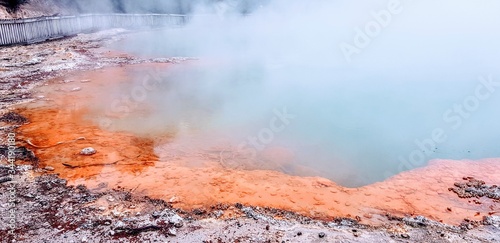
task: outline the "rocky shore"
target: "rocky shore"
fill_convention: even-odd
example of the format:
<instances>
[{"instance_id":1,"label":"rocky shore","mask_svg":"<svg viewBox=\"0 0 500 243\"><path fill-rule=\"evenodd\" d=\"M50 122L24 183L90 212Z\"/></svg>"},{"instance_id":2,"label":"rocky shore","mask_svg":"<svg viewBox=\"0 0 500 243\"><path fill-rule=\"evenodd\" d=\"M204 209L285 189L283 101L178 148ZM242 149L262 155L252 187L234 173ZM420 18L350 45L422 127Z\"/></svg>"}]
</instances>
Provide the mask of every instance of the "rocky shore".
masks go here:
<instances>
[{"instance_id":1,"label":"rocky shore","mask_svg":"<svg viewBox=\"0 0 500 243\"><path fill-rule=\"evenodd\" d=\"M433 221L421 216L403 218L385 215L389 223L377 227L361 224L354 219L344 218L336 218L328 221L311 219L291 212L267 208L254 207L240 204L230 205L221 204L206 210L196 210L188 212L174 209L165 201L137 195L132 192L119 188L112 190L91 192L84 186L67 186L66 181L50 174L34 175L33 167L29 165L17 166L15 179L17 188L16 205L17 222L14 234L9 234L5 220L0 223L0 233L3 242L335 242L339 241L354 242L496 242L498 238L498 229L500 222L500 216L486 216L483 221L465 221L461 226L452 226ZM5 195L9 194L6 184L2 183L0 190L1 195L0 208L3 215L8 204ZM0 173L4 173L6 167L0 167Z\"/></svg>"}]
</instances>

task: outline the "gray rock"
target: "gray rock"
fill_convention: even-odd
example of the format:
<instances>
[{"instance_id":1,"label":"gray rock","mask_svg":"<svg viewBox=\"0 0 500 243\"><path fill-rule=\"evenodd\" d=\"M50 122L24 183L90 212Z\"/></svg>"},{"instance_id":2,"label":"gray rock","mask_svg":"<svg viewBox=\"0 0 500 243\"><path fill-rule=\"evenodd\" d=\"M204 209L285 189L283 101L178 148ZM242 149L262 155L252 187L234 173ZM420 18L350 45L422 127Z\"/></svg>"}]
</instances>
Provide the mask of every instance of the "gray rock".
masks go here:
<instances>
[{"instance_id":1,"label":"gray rock","mask_svg":"<svg viewBox=\"0 0 500 243\"><path fill-rule=\"evenodd\" d=\"M183 218L176 214L173 215L168 218L169 223L174 225L175 227L179 228L183 226Z\"/></svg>"},{"instance_id":2,"label":"gray rock","mask_svg":"<svg viewBox=\"0 0 500 243\"><path fill-rule=\"evenodd\" d=\"M419 227L428 226L430 221L423 216L417 216L413 218L409 217L407 217L403 218L403 222L408 225L414 227Z\"/></svg>"},{"instance_id":3,"label":"gray rock","mask_svg":"<svg viewBox=\"0 0 500 243\"><path fill-rule=\"evenodd\" d=\"M264 216L256 212L250 207L242 207L241 210L248 218L251 218L257 220L262 220L266 221L269 219Z\"/></svg>"},{"instance_id":4,"label":"gray rock","mask_svg":"<svg viewBox=\"0 0 500 243\"><path fill-rule=\"evenodd\" d=\"M500 216L486 216L484 217L483 218L483 224L486 225L490 225L494 226L498 228L500 228Z\"/></svg>"},{"instance_id":5,"label":"gray rock","mask_svg":"<svg viewBox=\"0 0 500 243\"><path fill-rule=\"evenodd\" d=\"M176 236L177 235L177 231L176 228L169 228L168 230L168 234L172 236Z\"/></svg>"},{"instance_id":6,"label":"gray rock","mask_svg":"<svg viewBox=\"0 0 500 243\"><path fill-rule=\"evenodd\" d=\"M10 177L0 177L0 184L7 182L12 181L12 178Z\"/></svg>"},{"instance_id":7,"label":"gray rock","mask_svg":"<svg viewBox=\"0 0 500 243\"><path fill-rule=\"evenodd\" d=\"M224 213L223 211L219 210L217 211L215 211L214 214L216 218L220 218Z\"/></svg>"},{"instance_id":8,"label":"gray rock","mask_svg":"<svg viewBox=\"0 0 500 243\"><path fill-rule=\"evenodd\" d=\"M92 147L88 147L83 149L82 149L80 153L82 155L88 155L86 156L96 154L97 151L93 148Z\"/></svg>"},{"instance_id":9,"label":"gray rock","mask_svg":"<svg viewBox=\"0 0 500 243\"><path fill-rule=\"evenodd\" d=\"M17 165L17 170L21 172L25 172L28 171L33 170L33 166L31 165L19 165L18 167Z\"/></svg>"},{"instance_id":10,"label":"gray rock","mask_svg":"<svg viewBox=\"0 0 500 243\"><path fill-rule=\"evenodd\" d=\"M350 219L342 219L339 224L343 226L353 226L357 224L357 221Z\"/></svg>"},{"instance_id":11,"label":"gray rock","mask_svg":"<svg viewBox=\"0 0 500 243\"><path fill-rule=\"evenodd\" d=\"M184 219L177 214L171 210L166 209L160 212L158 211L153 212L151 216L156 219L157 222L162 221L168 222L169 224L173 225L178 228L182 227L184 224Z\"/></svg>"},{"instance_id":12,"label":"gray rock","mask_svg":"<svg viewBox=\"0 0 500 243\"><path fill-rule=\"evenodd\" d=\"M125 223L121 221L117 221L113 226L113 228L118 229L127 227L126 226L126 224Z\"/></svg>"},{"instance_id":13,"label":"gray rock","mask_svg":"<svg viewBox=\"0 0 500 243\"><path fill-rule=\"evenodd\" d=\"M162 216L162 212L156 211L155 211L150 215L154 218L160 218L158 217Z\"/></svg>"}]
</instances>

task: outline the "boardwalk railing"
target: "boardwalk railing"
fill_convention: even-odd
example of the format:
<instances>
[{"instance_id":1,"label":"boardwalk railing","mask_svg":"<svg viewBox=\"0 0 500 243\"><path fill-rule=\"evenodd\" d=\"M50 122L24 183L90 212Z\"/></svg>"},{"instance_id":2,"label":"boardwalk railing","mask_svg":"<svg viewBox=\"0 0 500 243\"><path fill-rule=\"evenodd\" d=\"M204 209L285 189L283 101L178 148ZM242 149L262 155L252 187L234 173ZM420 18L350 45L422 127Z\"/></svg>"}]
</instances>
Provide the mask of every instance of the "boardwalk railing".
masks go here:
<instances>
[{"instance_id":1,"label":"boardwalk railing","mask_svg":"<svg viewBox=\"0 0 500 243\"><path fill-rule=\"evenodd\" d=\"M130 29L148 27L178 26L184 24L186 20L186 16L182 15L166 14L88 14L90 15L45 17L18 19L0 20L0 46L4 45L19 44L28 44L73 35L80 33L87 33L95 31L113 28L123 28Z\"/></svg>"}]
</instances>

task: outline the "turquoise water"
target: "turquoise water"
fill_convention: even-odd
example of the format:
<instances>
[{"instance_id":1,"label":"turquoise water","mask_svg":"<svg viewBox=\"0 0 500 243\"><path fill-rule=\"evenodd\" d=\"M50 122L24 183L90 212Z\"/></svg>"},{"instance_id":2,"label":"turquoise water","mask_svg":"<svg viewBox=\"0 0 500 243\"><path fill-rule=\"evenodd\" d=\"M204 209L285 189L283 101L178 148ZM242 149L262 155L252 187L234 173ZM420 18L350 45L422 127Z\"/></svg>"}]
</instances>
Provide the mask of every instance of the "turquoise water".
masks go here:
<instances>
[{"instance_id":1,"label":"turquoise water","mask_svg":"<svg viewBox=\"0 0 500 243\"><path fill-rule=\"evenodd\" d=\"M189 127L189 136L208 145L207 134L214 140L225 138L248 155L278 148L290 152L284 171L294 174L294 170L287 171L291 164L311 168L310 173L327 177L345 186L358 186L382 180L402 171L422 166L432 159L475 159L499 157L500 119L500 48L500 36L489 28L493 23L473 20L480 15L495 16L486 6L475 6L465 17L456 5L450 6L448 19L439 22L439 9L429 10L428 20L422 21L417 12L410 11L378 37L351 62L347 63L337 45L352 38L354 27L365 22L343 23L323 21L331 17L326 10L313 15L296 16L288 18L264 13L258 18L195 21L184 28L139 33L131 36L113 47L143 56L154 57L188 56L200 60L174 65L171 69L150 71L161 73L161 88L147 93L147 105L154 107L155 113L146 119L155 120L151 124L169 127ZM280 119L279 113L289 113L289 119ZM134 74L132 78L138 79L146 74ZM135 130L149 128L133 126Z\"/></svg>"},{"instance_id":2,"label":"turquoise water","mask_svg":"<svg viewBox=\"0 0 500 243\"><path fill-rule=\"evenodd\" d=\"M224 137L234 148L245 142L249 143L241 149L244 153L254 149L259 153L275 148L284 148L295 154L287 162L309 167L316 173L348 186L356 186L378 181L401 171L425 165L432 158L453 159L476 159L500 156L498 145L500 118L498 114L499 96L494 92L489 99L481 101L478 109L470 112L470 118L462 118L459 113L453 112L448 116L457 119L448 121L443 119L444 114L471 95L479 84L479 80L454 79L453 85L449 81L413 79L408 78L399 85L388 82L398 77L378 75L368 75L374 80L337 75L315 79L307 74L328 71L295 68L269 71L264 66L250 65L236 68L223 65L201 64L179 64L174 68L161 71L159 88L147 93L147 99L141 104L154 111L150 115L129 118L121 128L139 133L152 131L189 129L187 133L190 138L205 145L200 150L219 145L215 141ZM420 148L415 140L423 141L433 138L432 132L441 128L446 138ZM411 167L402 163L401 156L408 162L414 150L421 151L426 157L414 159ZM278 113L289 114L290 118L283 121ZM257 138L257 145L249 144L250 137ZM274 118L276 130L270 125ZM135 73L138 77L149 73ZM463 121L458 127L457 118ZM313 85L319 81L323 85Z\"/></svg>"}]
</instances>

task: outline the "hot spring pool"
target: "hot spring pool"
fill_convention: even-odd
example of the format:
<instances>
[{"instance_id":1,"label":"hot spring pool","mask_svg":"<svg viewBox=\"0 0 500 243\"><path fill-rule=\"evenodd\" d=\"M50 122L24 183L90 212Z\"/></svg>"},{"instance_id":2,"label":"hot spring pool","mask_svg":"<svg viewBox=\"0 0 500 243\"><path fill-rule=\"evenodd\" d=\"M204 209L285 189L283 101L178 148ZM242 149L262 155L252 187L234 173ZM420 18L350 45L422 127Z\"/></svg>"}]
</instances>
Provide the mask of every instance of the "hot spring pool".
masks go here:
<instances>
[{"instance_id":1,"label":"hot spring pool","mask_svg":"<svg viewBox=\"0 0 500 243\"><path fill-rule=\"evenodd\" d=\"M434 158L451 159L474 159L499 157L498 140L500 134L498 108L500 104L500 54L497 49L500 37L491 31L493 22L484 21L483 16L493 16L493 12L475 5L465 13L459 4L445 4L431 8L416 4L399 16L375 38L371 39L348 60L338 45L352 42L353 35L369 14L339 7L333 3L325 2L316 6L301 8L303 14L297 15L293 4L256 12L252 16L219 18L195 17L184 28L140 32L129 36L111 48L146 57L195 57L199 59L169 68L129 74L133 85L119 89L116 96L135 91L140 101L138 106L151 112L114 121L113 128L140 133L175 131L177 139L171 143L185 143L191 150L204 151L213 146L225 147L219 157L231 166L276 169L292 174L324 176L346 186L358 186L381 180L405 170L422 166ZM417 10L426 11L425 22ZM447 11L448 19L442 19L442 11ZM152 81L143 80L151 76ZM149 88L151 82L157 85Z\"/></svg>"},{"instance_id":2,"label":"hot spring pool","mask_svg":"<svg viewBox=\"0 0 500 243\"><path fill-rule=\"evenodd\" d=\"M128 76L131 80L101 99L110 104L117 100L114 116L104 111L97 111L98 117L111 119L108 129L133 132L140 135L173 134L175 138L162 146L170 147L183 146L193 154L206 152L218 148L224 163L231 167L250 169L273 169L296 175L325 177L345 186L359 186L382 180L401 171L423 166L431 159L476 159L500 156L496 143L500 133L498 126L500 119L496 112L500 99L495 91L489 92L488 79L464 78L447 81L393 74L387 75L380 74L350 75L341 71L315 67L283 67L278 69L254 63L238 66L217 62L194 61L162 69L155 68L131 72ZM127 95L131 101L128 105L119 99Z\"/></svg>"}]
</instances>

